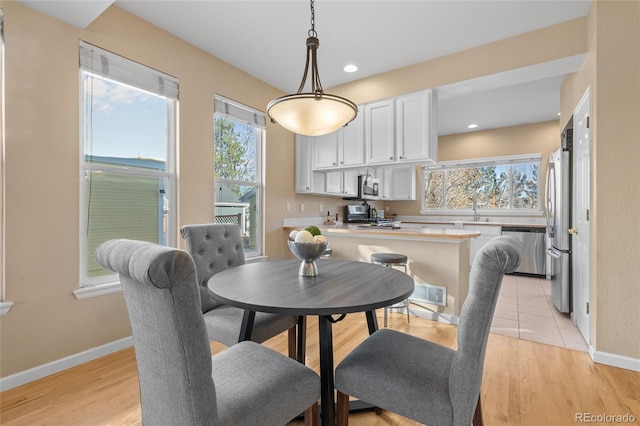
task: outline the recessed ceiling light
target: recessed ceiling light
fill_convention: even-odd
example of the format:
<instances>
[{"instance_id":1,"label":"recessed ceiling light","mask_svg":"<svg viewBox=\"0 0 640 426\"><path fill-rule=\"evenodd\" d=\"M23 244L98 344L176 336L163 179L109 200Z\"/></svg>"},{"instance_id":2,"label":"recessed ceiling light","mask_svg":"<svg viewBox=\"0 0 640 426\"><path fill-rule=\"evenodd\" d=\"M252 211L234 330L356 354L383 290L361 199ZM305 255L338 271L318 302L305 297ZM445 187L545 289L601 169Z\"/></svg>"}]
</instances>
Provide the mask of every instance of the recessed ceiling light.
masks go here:
<instances>
[{"instance_id":1,"label":"recessed ceiling light","mask_svg":"<svg viewBox=\"0 0 640 426\"><path fill-rule=\"evenodd\" d=\"M470 129L476 128L479 126L476 124L469 124L467 127Z\"/></svg>"},{"instance_id":2,"label":"recessed ceiling light","mask_svg":"<svg viewBox=\"0 0 640 426\"><path fill-rule=\"evenodd\" d=\"M350 73L354 72L358 70L358 67L352 64L348 64L342 69L346 72Z\"/></svg>"}]
</instances>

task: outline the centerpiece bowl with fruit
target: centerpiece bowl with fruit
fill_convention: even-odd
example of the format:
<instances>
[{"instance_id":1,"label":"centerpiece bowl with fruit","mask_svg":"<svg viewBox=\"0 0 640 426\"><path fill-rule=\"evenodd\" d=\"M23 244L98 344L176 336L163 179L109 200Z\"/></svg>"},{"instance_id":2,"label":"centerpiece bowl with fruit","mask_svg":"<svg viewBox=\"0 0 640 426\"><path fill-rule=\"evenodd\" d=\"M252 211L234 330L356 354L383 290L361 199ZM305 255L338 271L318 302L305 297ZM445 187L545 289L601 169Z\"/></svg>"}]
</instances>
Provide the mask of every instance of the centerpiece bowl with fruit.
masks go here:
<instances>
[{"instance_id":1,"label":"centerpiece bowl with fruit","mask_svg":"<svg viewBox=\"0 0 640 426\"><path fill-rule=\"evenodd\" d=\"M310 226L302 230L293 230L289 235L288 244L290 249L295 256L302 261L299 268L299 276L312 277L318 275L318 269L315 260L319 258L326 250L328 243L326 237L322 236L318 227L314 226Z\"/></svg>"}]
</instances>

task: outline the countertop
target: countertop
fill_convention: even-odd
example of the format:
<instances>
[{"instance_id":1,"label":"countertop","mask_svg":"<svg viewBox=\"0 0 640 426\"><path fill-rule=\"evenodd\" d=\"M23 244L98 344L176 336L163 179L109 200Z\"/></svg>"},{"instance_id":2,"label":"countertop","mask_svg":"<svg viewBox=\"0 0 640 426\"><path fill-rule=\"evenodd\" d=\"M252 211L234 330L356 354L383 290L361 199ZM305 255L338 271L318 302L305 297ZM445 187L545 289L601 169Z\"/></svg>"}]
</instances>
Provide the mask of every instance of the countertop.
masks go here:
<instances>
[{"instance_id":1,"label":"countertop","mask_svg":"<svg viewBox=\"0 0 640 426\"><path fill-rule=\"evenodd\" d=\"M476 226L490 226L513 227L518 227L541 228L546 228L546 224L528 223L511 223L499 222L469 221L463 221L461 222L463 225ZM403 220L402 223L410 224L415 225L448 225L455 226L456 221L419 221Z\"/></svg>"},{"instance_id":2,"label":"countertop","mask_svg":"<svg viewBox=\"0 0 640 426\"><path fill-rule=\"evenodd\" d=\"M394 236L401 237L415 237L434 238L463 240L477 237L481 235L479 231L460 229L450 229L426 228L402 227L399 229L392 229L391 227L363 225L357 224L344 224L340 225L317 225L323 235L340 234L348 234L368 236L374 235L378 235L386 237ZM304 229L304 227L298 227L286 226L282 229L289 231L296 229Z\"/></svg>"}]
</instances>

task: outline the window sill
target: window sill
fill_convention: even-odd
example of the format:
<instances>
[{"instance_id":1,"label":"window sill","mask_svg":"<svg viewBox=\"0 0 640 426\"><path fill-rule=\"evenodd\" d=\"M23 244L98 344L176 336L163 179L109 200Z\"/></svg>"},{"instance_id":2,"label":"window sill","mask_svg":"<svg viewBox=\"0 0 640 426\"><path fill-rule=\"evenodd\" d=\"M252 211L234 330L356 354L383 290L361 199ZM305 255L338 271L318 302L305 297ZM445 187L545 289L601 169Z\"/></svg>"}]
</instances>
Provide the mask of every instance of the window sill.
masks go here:
<instances>
[{"instance_id":1,"label":"window sill","mask_svg":"<svg viewBox=\"0 0 640 426\"><path fill-rule=\"evenodd\" d=\"M14 304L13 302L0 302L0 316L4 316L7 315L10 309Z\"/></svg>"},{"instance_id":2,"label":"window sill","mask_svg":"<svg viewBox=\"0 0 640 426\"><path fill-rule=\"evenodd\" d=\"M74 296L79 300L82 300L106 295L115 293L123 291L121 285L119 281L115 282L102 284L83 287L73 291Z\"/></svg>"}]
</instances>

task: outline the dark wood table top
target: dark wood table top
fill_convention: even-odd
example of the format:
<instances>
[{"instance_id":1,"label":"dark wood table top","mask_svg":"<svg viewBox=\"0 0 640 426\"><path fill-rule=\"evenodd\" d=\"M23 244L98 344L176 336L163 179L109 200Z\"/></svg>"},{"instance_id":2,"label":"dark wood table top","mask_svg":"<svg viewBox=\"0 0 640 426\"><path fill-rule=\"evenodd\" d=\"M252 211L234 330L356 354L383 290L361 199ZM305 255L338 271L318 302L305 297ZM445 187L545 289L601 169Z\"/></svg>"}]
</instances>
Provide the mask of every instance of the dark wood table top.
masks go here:
<instances>
[{"instance_id":1,"label":"dark wood table top","mask_svg":"<svg viewBox=\"0 0 640 426\"><path fill-rule=\"evenodd\" d=\"M388 267L363 262L327 259L320 259L316 261L319 273L317 277L302 277L298 275L300 260L276 260L252 263L230 268L215 275L207 282L216 299L223 303L253 311L298 315L329 315L369 311L387 306L405 299L414 291L414 280L408 275Z\"/></svg>"}]
</instances>

